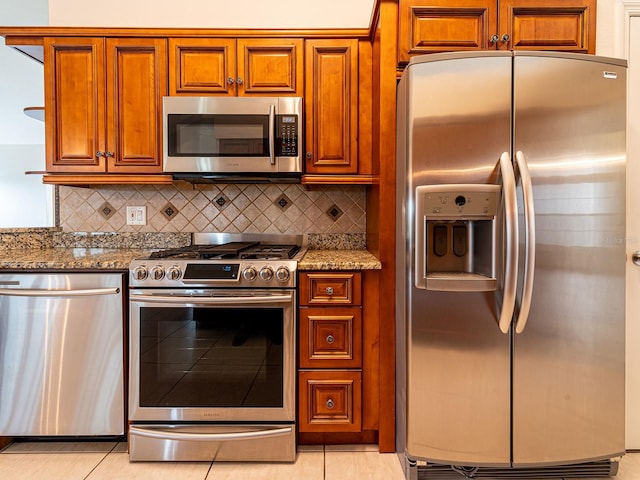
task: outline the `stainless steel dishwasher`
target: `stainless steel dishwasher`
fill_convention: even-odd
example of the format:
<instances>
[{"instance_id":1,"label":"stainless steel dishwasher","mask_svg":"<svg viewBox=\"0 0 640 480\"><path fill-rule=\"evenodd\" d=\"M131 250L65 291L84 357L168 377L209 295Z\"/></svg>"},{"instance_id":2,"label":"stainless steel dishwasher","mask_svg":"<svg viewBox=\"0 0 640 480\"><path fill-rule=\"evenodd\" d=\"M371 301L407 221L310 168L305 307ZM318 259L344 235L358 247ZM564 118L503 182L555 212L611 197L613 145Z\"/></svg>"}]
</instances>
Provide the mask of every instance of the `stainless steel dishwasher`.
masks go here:
<instances>
[{"instance_id":1,"label":"stainless steel dishwasher","mask_svg":"<svg viewBox=\"0 0 640 480\"><path fill-rule=\"evenodd\" d=\"M123 275L116 273L16 273L12 274L0 274L0 436L118 436L124 434L125 422L123 327Z\"/></svg>"}]
</instances>

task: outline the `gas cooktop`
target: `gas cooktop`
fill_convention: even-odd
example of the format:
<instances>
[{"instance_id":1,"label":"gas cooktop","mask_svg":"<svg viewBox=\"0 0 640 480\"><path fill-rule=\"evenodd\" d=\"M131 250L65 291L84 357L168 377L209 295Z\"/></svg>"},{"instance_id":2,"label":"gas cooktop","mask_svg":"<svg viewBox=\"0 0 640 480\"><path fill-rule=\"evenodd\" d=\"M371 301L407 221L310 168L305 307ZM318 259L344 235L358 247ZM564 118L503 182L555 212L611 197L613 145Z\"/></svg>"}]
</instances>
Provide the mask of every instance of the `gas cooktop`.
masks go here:
<instances>
[{"instance_id":1,"label":"gas cooktop","mask_svg":"<svg viewBox=\"0 0 640 480\"><path fill-rule=\"evenodd\" d=\"M296 285L295 273L297 268L297 261L304 253L301 236L278 236L227 234L193 234L192 245L152 252L148 257L136 259L130 263L130 284L131 288L142 287L171 287L180 288L203 287L214 287L289 288Z\"/></svg>"}]
</instances>

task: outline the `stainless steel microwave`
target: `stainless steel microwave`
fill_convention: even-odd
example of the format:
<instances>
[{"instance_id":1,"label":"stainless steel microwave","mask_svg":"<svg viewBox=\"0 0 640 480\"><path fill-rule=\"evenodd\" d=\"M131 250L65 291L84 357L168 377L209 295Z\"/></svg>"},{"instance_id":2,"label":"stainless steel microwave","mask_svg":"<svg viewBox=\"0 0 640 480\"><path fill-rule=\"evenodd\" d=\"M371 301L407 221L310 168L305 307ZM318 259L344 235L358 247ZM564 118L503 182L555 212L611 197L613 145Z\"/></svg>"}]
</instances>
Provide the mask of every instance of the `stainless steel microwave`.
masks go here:
<instances>
[{"instance_id":1,"label":"stainless steel microwave","mask_svg":"<svg viewBox=\"0 0 640 480\"><path fill-rule=\"evenodd\" d=\"M302 172L302 97L179 97L163 97L163 172L173 173L175 178L213 178L231 176L243 177L299 178Z\"/></svg>"}]
</instances>

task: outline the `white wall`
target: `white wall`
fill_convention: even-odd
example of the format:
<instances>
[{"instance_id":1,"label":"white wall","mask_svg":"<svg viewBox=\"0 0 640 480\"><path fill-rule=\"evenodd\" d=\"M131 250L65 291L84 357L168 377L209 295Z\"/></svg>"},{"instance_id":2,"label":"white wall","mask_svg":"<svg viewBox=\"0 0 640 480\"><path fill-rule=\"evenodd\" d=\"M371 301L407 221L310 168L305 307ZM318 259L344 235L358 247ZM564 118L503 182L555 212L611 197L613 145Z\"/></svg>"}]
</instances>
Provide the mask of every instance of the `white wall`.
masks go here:
<instances>
[{"instance_id":1,"label":"white wall","mask_svg":"<svg viewBox=\"0 0 640 480\"><path fill-rule=\"evenodd\" d=\"M43 66L13 49L5 46L4 39L0 39L0 228L38 226L48 226L53 224L53 187L43 185L39 175L25 175L24 171L42 171L45 167L44 138L44 124L23 114L23 108L29 106L40 106L44 105L43 76ZM23 0L19 2L11 2L4 0L0 9L0 25L46 25L48 21L48 0Z\"/></svg>"},{"instance_id":2,"label":"white wall","mask_svg":"<svg viewBox=\"0 0 640 480\"><path fill-rule=\"evenodd\" d=\"M104 2L91 2L89 7L86 0L49 0L49 24L60 26L182 27L211 28L368 28L370 21L374 0L266 0L182 0L178 2L171 0L111 0Z\"/></svg>"}]
</instances>

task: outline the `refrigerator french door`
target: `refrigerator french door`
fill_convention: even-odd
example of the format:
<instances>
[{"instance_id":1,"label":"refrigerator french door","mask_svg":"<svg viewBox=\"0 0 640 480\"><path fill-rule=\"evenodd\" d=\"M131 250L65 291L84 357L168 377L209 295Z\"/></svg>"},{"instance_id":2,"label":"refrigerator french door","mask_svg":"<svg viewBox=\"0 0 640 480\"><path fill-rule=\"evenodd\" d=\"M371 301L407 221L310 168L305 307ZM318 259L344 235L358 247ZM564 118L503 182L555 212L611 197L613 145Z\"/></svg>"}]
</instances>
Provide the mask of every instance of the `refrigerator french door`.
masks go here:
<instances>
[{"instance_id":1,"label":"refrigerator french door","mask_svg":"<svg viewBox=\"0 0 640 480\"><path fill-rule=\"evenodd\" d=\"M625 61L586 55L537 52L438 53L412 59L398 85L397 256L397 349L398 451L405 454L409 465L422 462L455 466L473 477L473 466L508 470L596 462L624 454L625 127L626 69Z\"/></svg>"}]
</instances>

